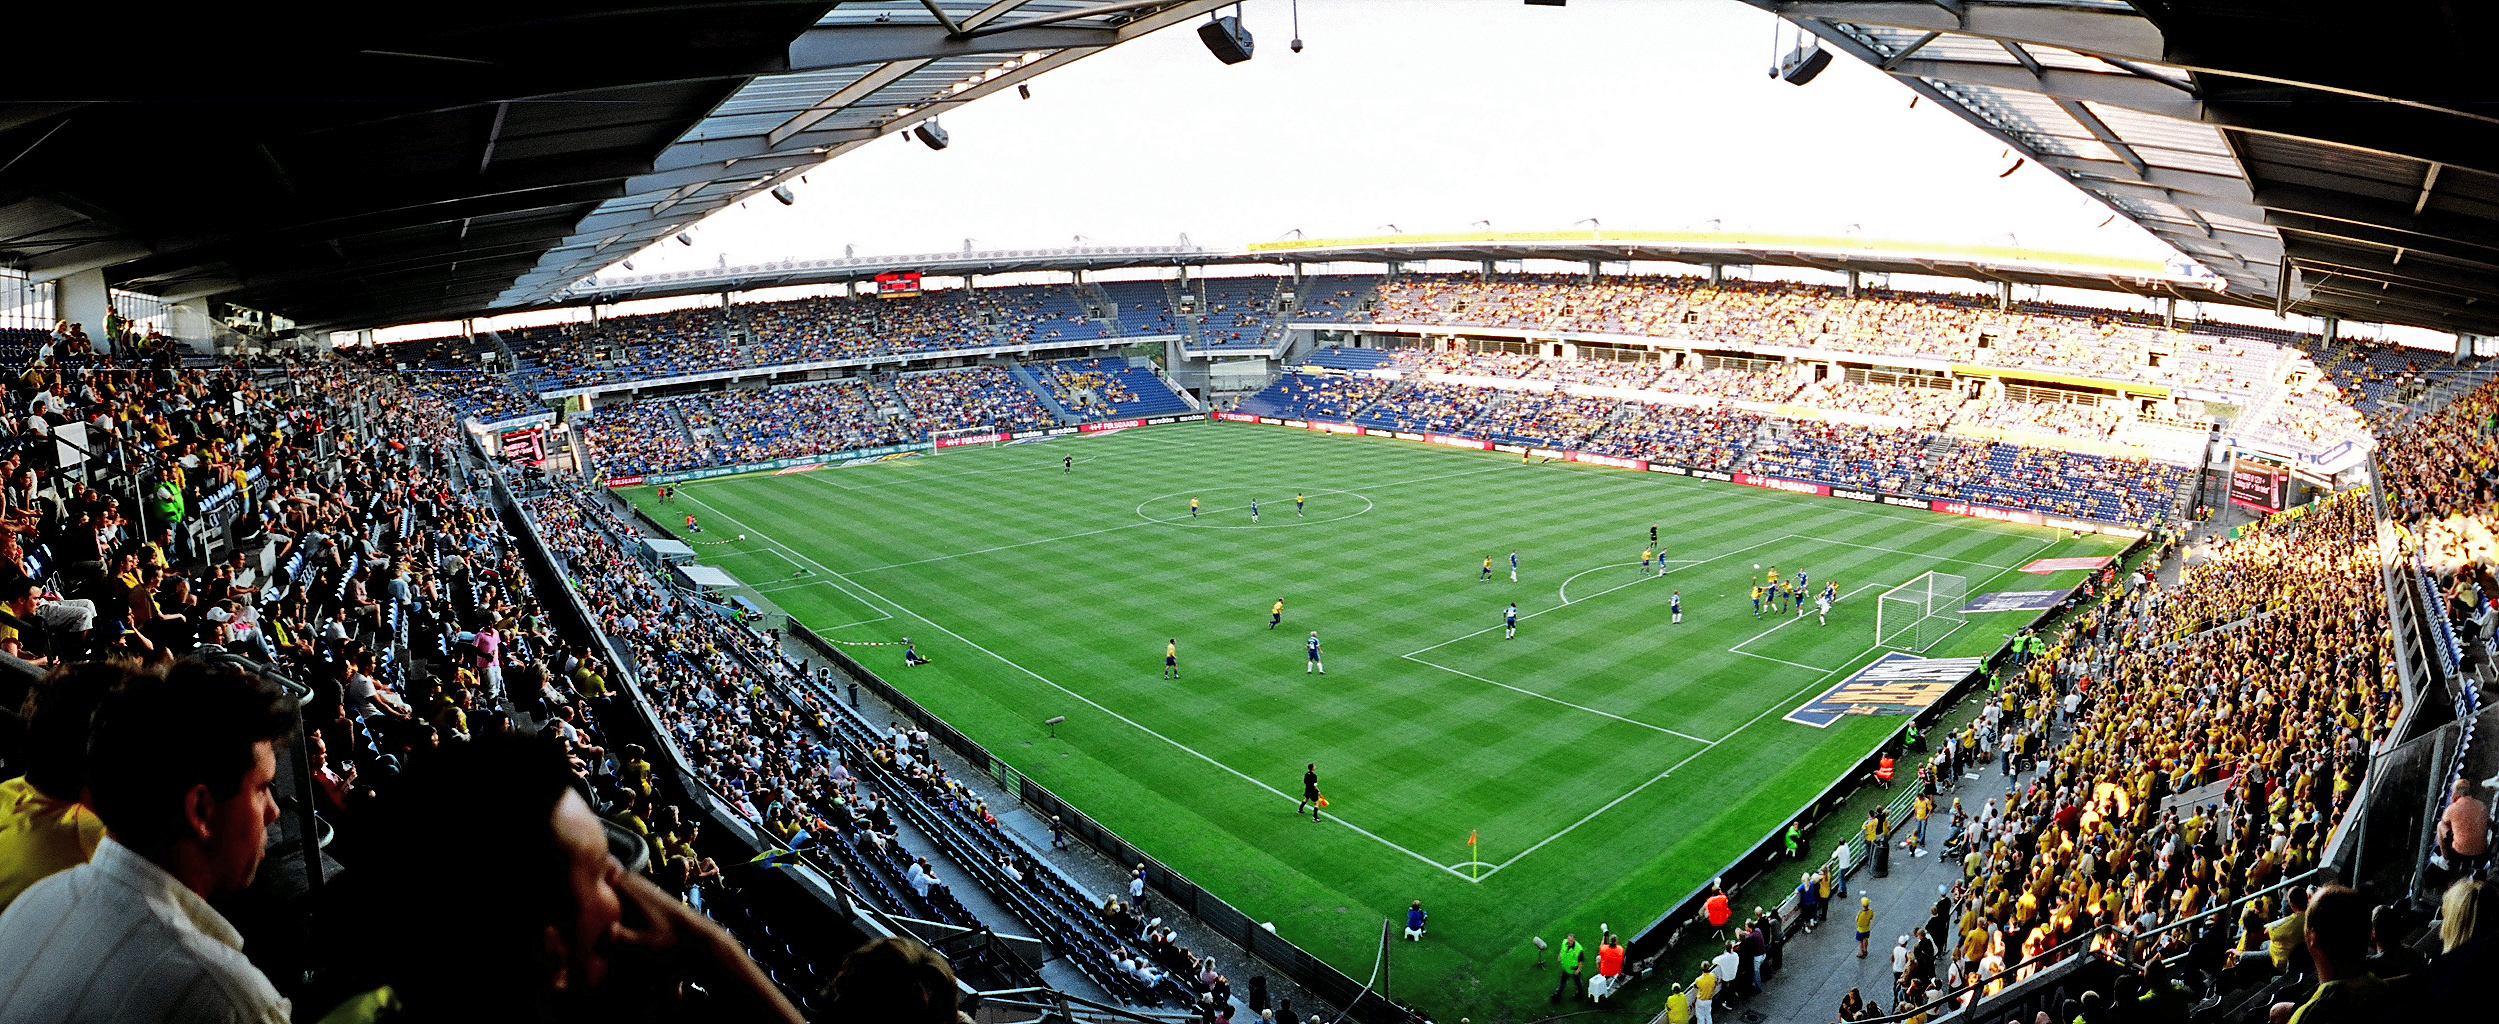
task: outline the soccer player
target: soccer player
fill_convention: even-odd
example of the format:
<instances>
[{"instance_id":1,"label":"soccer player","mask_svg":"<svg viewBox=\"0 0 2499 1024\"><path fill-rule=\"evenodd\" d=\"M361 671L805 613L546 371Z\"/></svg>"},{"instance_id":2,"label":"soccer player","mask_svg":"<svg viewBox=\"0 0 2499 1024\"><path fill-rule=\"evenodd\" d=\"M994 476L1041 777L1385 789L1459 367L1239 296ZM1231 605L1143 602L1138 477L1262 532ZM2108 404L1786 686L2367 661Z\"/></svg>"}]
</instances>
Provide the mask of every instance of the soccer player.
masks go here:
<instances>
[{"instance_id":1,"label":"soccer player","mask_svg":"<svg viewBox=\"0 0 2499 1024\"><path fill-rule=\"evenodd\" d=\"M1492 575L1493 560L1492 556L1486 556L1483 561L1479 581L1489 580Z\"/></svg>"},{"instance_id":2,"label":"soccer player","mask_svg":"<svg viewBox=\"0 0 2499 1024\"><path fill-rule=\"evenodd\" d=\"M1654 549L1644 548L1640 565L1641 575L1649 575L1654 557Z\"/></svg>"},{"instance_id":3,"label":"soccer player","mask_svg":"<svg viewBox=\"0 0 2499 1024\"><path fill-rule=\"evenodd\" d=\"M1673 624L1681 624L1683 616L1679 589L1670 596L1670 608Z\"/></svg>"},{"instance_id":4,"label":"soccer player","mask_svg":"<svg viewBox=\"0 0 2499 1024\"><path fill-rule=\"evenodd\" d=\"M1177 656L1176 637L1167 642L1164 676L1165 679L1179 679L1179 671L1177 667Z\"/></svg>"},{"instance_id":5,"label":"soccer player","mask_svg":"<svg viewBox=\"0 0 2499 1024\"><path fill-rule=\"evenodd\" d=\"M1324 668L1321 643L1317 632L1312 630L1307 640L1307 657L1306 674L1310 674L1314 671L1318 674L1326 674Z\"/></svg>"},{"instance_id":6,"label":"soccer player","mask_svg":"<svg viewBox=\"0 0 2499 1024\"><path fill-rule=\"evenodd\" d=\"M1198 518L1200 513L1200 506L1199 499L1192 497L1190 504L1190 511L1193 519Z\"/></svg>"},{"instance_id":7,"label":"soccer player","mask_svg":"<svg viewBox=\"0 0 2499 1024\"><path fill-rule=\"evenodd\" d=\"M906 668L930 663L928 659L917 654L916 648L908 637L903 637L902 642L906 649L904 653Z\"/></svg>"},{"instance_id":8,"label":"soccer player","mask_svg":"<svg viewBox=\"0 0 2499 1024\"><path fill-rule=\"evenodd\" d=\"M1839 598L1834 581L1827 581L1823 592L1822 599L1826 604L1836 603Z\"/></svg>"},{"instance_id":9,"label":"soccer player","mask_svg":"<svg viewBox=\"0 0 2499 1024\"><path fill-rule=\"evenodd\" d=\"M1827 618L1832 606L1832 596L1826 588L1825 593L1820 596L1817 602L1818 612L1818 625L1827 626Z\"/></svg>"},{"instance_id":10,"label":"soccer player","mask_svg":"<svg viewBox=\"0 0 2499 1024\"><path fill-rule=\"evenodd\" d=\"M1797 572L1795 583L1800 588L1805 588L1810 595L1809 575L1807 571L1800 568Z\"/></svg>"},{"instance_id":11,"label":"soccer player","mask_svg":"<svg viewBox=\"0 0 2499 1024\"><path fill-rule=\"evenodd\" d=\"M1271 631L1275 630L1280 623L1282 612L1284 608L1284 601L1280 596L1275 602L1271 610L1271 622L1270 627Z\"/></svg>"},{"instance_id":12,"label":"soccer player","mask_svg":"<svg viewBox=\"0 0 2499 1024\"><path fill-rule=\"evenodd\" d=\"M1801 573L1799 581L1790 584L1789 600L1793 604L1797 618L1801 619L1805 612L1806 602L1808 591L1802 584Z\"/></svg>"},{"instance_id":13,"label":"soccer player","mask_svg":"<svg viewBox=\"0 0 2499 1024\"><path fill-rule=\"evenodd\" d=\"M1513 601L1507 608L1505 619L1505 639L1515 639L1518 617L1518 607Z\"/></svg>"},{"instance_id":14,"label":"soccer player","mask_svg":"<svg viewBox=\"0 0 2499 1024\"><path fill-rule=\"evenodd\" d=\"M1765 594L1765 588L1756 583L1752 588L1752 601L1756 619L1760 618L1762 613L1763 601Z\"/></svg>"},{"instance_id":15,"label":"soccer player","mask_svg":"<svg viewBox=\"0 0 2499 1024\"><path fill-rule=\"evenodd\" d=\"M1304 783L1304 795L1296 811L1297 816L1304 807L1309 810L1314 821L1320 820L1318 804L1322 798L1314 763L1309 763L1306 768Z\"/></svg>"},{"instance_id":16,"label":"soccer player","mask_svg":"<svg viewBox=\"0 0 2499 1024\"><path fill-rule=\"evenodd\" d=\"M1518 582L1519 562L1519 553L1515 550L1509 555L1510 573L1510 579L1513 583Z\"/></svg>"},{"instance_id":17,"label":"soccer player","mask_svg":"<svg viewBox=\"0 0 2499 1024\"><path fill-rule=\"evenodd\" d=\"M1306 495L1298 492L1295 499L1297 517L1302 517L1304 511L1306 506Z\"/></svg>"},{"instance_id":18,"label":"soccer player","mask_svg":"<svg viewBox=\"0 0 2499 1024\"><path fill-rule=\"evenodd\" d=\"M1254 497L1250 503L1250 518L1255 525L1259 520L1259 506L1257 501Z\"/></svg>"},{"instance_id":19,"label":"soccer player","mask_svg":"<svg viewBox=\"0 0 2499 1024\"><path fill-rule=\"evenodd\" d=\"M1072 454L1063 457L1063 471L1067 473L1072 473Z\"/></svg>"}]
</instances>

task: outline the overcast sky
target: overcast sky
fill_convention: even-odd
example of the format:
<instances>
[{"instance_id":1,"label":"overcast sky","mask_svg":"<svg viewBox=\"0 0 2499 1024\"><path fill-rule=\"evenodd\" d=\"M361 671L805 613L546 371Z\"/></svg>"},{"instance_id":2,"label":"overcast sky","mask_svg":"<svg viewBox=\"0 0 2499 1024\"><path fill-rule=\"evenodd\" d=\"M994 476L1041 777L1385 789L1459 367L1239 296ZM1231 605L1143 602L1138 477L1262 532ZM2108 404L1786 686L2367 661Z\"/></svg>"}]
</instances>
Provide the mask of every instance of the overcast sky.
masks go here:
<instances>
[{"instance_id":1,"label":"overcast sky","mask_svg":"<svg viewBox=\"0 0 2499 1024\"><path fill-rule=\"evenodd\" d=\"M1239 245L1276 239L1297 228L1313 238L1385 232L1461 231L1488 219L1495 230L1561 230L1592 216L1610 230L1738 229L1849 232L1900 240L2023 245L2032 249L2165 259L2169 248L2086 196L2033 164L1999 179L2015 157L1976 129L1844 54L1812 84L1799 88L1769 77L1775 18L1734 0L1575 0L1565 8L1529 7L1516 0L1303 0L1299 16L1307 50L1296 55L1288 0L1250 0L1244 19L1258 43L1252 62L1222 66L1185 26L1117 47L1034 79L1030 101L1007 90L942 117L953 145L938 153L904 137L882 140L811 171L790 208L760 195L699 225L690 248L666 241L634 257L638 272L797 258L926 252L1065 245L1081 234L1094 243Z\"/></svg>"}]
</instances>

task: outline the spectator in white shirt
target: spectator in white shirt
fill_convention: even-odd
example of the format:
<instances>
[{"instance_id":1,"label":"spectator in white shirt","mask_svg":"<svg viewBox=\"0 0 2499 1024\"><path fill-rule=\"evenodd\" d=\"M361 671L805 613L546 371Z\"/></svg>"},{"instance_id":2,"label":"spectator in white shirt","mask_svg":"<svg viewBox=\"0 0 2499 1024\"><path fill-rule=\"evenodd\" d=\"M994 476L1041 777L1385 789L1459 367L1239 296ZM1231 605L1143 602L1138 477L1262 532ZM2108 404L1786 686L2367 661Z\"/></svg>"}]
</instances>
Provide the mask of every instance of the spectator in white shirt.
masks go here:
<instances>
[{"instance_id":1,"label":"spectator in white shirt","mask_svg":"<svg viewBox=\"0 0 2499 1024\"><path fill-rule=\"evenodd\" d=\"M276 818L276 743L291 734L296 715L293 701L253 677L186 662L164 676L135 677L112 695L97 715L90 747L88 801L106 825L107 835L91 863L52 875L29 889L0 916L0 1024L144 1021L287 1022L291 1005L241 952L242 936L208 902L249 888Z\"/></svg>"}]
</instances>

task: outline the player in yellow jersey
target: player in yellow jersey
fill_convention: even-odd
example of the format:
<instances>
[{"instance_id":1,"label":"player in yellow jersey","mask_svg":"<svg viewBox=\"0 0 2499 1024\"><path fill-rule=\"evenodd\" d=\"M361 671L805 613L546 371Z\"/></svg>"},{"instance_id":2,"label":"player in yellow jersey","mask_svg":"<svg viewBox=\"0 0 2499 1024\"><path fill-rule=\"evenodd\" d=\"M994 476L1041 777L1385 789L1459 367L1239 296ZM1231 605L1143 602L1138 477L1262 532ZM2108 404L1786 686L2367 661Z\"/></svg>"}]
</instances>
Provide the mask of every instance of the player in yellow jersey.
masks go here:
<instances>
[{"instance_id":1,"label":"player in yellow jersey","mask_svg":"<svg viewBox=\"0 0 2499 1024\"><path fill-rule=\"evenodd\" d=\"M1490 556L1486 556L1483 561L1479 581L1488 580L1492 578L1493 568L1493 558Z\"/></svg>"},{"instance_id":2,"label":"player in yellow jersey","mask_svg":"<svg viewBox=\"0 0 2499 1024\"><path fill-rule=\"evenodd\" d=\"M1270 628L1272 632L1280 624L1282 612L1284 608L1284 602L1283 598L1277 598L1271 610L1271 621Z\"/></svg>"},{"instance_id":3,"label":"player in yellow jersey","mask_svg":"<svg viewBox=\"0 0 2499 1024\"><path fill-rule=\"evenodd\" d=\"M1295 500L1296 504L1296 513L1297 517L1302 517L1306 506L1306 495L1297 492Z\"/></svg>"},{"instance_id":4,"label":"player in yellow jersey","mask_svg":"<svg viewBox=\"0 0 2499 1024\"><path fill-rule=\"evenodd\" d=\"M1762 610L1762 605L1766 592L1766 588L1757 584L1752 587L1752 600L1756 619L1760 618Z\"/></svg>"},{"instance_id":5,"label":"player in yellow jersey","mask_svg":"<svg viewBox=\"0 0 2499 1024\"><path fill-rule=\"evenodd\" d=\"M1190 510L1193 519L1198 518L1200 511L1200 504L1199 499L1193 497L1190 502Z\"/></svg>"},{"instance_id":6,"label":"player in yellow jersey","mask_svg":"<svg viewBox=\"0 0 2499 1024\"><path fill-rule=\"evenodd\" d=\"M1179 671L1177 667L1177 656L1176 637L1167 642L1164 678L1169 679L1179 679Z\"/></svg>"}]
</instances>

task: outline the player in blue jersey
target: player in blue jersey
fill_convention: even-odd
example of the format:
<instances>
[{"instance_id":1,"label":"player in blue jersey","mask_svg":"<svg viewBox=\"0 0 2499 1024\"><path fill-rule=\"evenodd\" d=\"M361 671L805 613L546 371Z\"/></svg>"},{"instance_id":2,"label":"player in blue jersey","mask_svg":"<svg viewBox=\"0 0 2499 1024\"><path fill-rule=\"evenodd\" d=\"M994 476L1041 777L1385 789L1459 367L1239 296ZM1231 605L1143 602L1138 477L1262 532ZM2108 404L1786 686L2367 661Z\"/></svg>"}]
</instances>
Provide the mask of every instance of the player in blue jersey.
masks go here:
<instances>
[{"instance_id":1,"label":"player in blue jersey","mask_svg":"<svg viewBox=\"0 0 2499 1024\"><path fill-rule=\"evenodd\" d=\"M1307 656L1306 675L1314 672L1325 675L1320 638L1316 631L1312 631L1307 640Z\"/></svg>"},{"instance_id":2,"label":"player in blue jersey","mask_svg":"<svg viewBox=\"0 0 2499 1024\"><path fill-rule=\"evenodd\" d=\"M1501 616L1501 626L1508 631L1500 635L1503 640L1518 640L1518 602L1512 601L1510 605L1510 610Z\"/></svg>"},{"instance_id":3,"label":"player in blue jersey","mask_svg":"<svg viewBox=\"0 0 2499 1024\"><path fill-rule=\"evenodd\" d=\"M1513 583L1518 582L1519 564L1519 557L1518 553L1515 549L1509 556L1510 572L1510 578Z\"/></svg>"},{"instance_id":4,"label":"player in blue jersey","mask_svg":"<svg viewBox=\"0 0 2499 1024\"><path fill-rule=\"evenodd\" d=\"M1255 525L1259 520L1259 506L1257 501L1254 497L1249 505L1250 518Z\"/></svg>"},{"instance_id":5,"label":"player in blue jersey","mask_svg":"<svg viewBox=\"0 0 2499 1024\"><path fill-rule=\"evenodd\" d=\"M1670 596L1670 607L1673 623L1678 624L1682 622L1683 614L1679 589Z\"/></svg>"},{"instance_id":6,"label":"player in blue jersey","mask_svg":"<svg viewBox=\"0 0 2499 1024\"><path fill-rule=\"evenodd\" d=\"M1839 597L1835 582L1826 581L1826 585L1823 592L1823 599L1827 602L1835 604Z\"/></svg>"}]
</instances>

